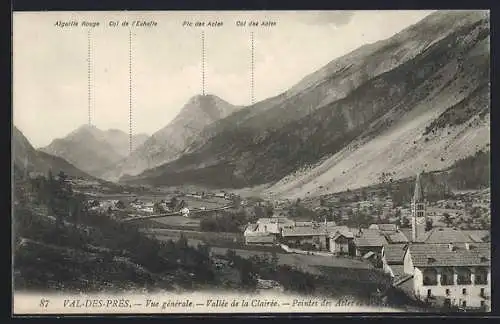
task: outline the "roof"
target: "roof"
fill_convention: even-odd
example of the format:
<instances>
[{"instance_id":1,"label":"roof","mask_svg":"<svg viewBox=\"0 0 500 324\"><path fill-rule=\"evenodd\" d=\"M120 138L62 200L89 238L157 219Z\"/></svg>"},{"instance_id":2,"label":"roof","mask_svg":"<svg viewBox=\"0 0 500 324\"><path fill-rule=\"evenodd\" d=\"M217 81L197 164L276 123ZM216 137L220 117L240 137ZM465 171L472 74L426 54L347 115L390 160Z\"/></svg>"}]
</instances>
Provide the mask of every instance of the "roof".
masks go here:
<instances>
[{"instance_id":1,"label":"roof","mask_svg":"<svg viewBox=\"0 0 500 324\"><path fill-rule=\"evenodd\" d=\"M397 231L398 229L398 228L396 224L392 224L388 223L386 224L371 224L369 227L369 229L377 229L383 231Z\"/></svg>"},{"instance_id":2,"label":"roof","mask_svg":"<svg viewBox=\"0 0 500 324\"><path fill-rule=\"evenodd\" d=\"M336 240L340 237L350 238L350 239L354 238L354 234L348 230L346 231L338 230L335 234L331 235L330 236L331 239Z\"/></svg>"},{"instance_id":3,"label":"roof","mask_svg":"<svg viewBox=\"0 0 500 324\"><path fill-rule=\"evenodd\" d=\"M486 242L489 240L490 236L490 231L488 230L462 230L463 233L467 235L475 242Z\"/></svg>"},{"instance_id":4,"label":"roof","mask_svg":"<svg viewBox=\"0 0 500 324\"><path fill-rule=\"evenodd\" d=\"M298 226L294 227L288 228L283 228L282 231L282 236L286 237L289 236L307 236L326 235L326 232L327 233L324 227L325 226L312 227L314 226Z\"/></svg>"},{"instance_id":5,"label":"roof","mask_svg":"<svg viewBox=\"0 0 500 324\"><path fill-rule=\"evenodd\" d=\"M359 237L357 233L354 238L354 244L357 246L367 247L370 246L377 246L375 247L383 246L387 244L385 237L381 234L379 230L368 229L364 229L360 235Z\"/></svg>"},{"instance_id":6,"label":"roof","mask_svg":"<svg viewBox=\"0 0 500 324\"><path fill-rule=\"evenodd\" d=\"M248 224L245 230L245 232L249 232L250 231L252 232L257 230L258 226L258 224Z\"/></svg>"},{"instance_id":7,"label":"roof","mask_svg":"<svg viewBox=\"0 0 500 324\"><path fill-rule=\"evenodd\" d=\"M450 250L449 244L437 244L415 243L409 247L410 254L415 267L438 266L490 266L491 254L491 247L489 243L470 243L470 249L467 251L465 244L456 244L454 251Z\"/></svg>"},{"instance_id":8,"label":"roof","mask_svg":"<svg viewBox=\"0 0 500 324\"><path fill-rule=\"evenodd\" d=\"M412 229L410 228L401 228L400 231L407 239L407 241L410 241L412 238Z\"/></svg>"},{"instance_id":9,"label":"roof","mask_svg":"<svg viewBox=\"0 0 500 324\"><path fill-rule=\"evenodd\" d=\"M388 242L391 243L405 243L409 241L403 232L402 232L398 230L398 231L391 233L385 233L384 235Z\"/></svg>"},{"instance_id":10,"label":"roof","mask_svg":"<svg viewBox=\"0 0 500 324\"><path fill-rule=\"evenodd\" d=\"M391 244L384 246L384 252L385 258L388 264L403 264L404 256L406 251L407 245L408 244Z\"/></svg>"},{"instance_id":11,"label":"roof","mask_svg":"<svg viewBox=\"0 0 500 324\"><path fill-rule=\"evenodd\" d=\"M296 226L289 228L282 228L282 236L286 237L293 236L311 236L332 234L338 231L345 233L346 236L349 231L349 228L345 226L336 226L332 222L327 224L327 226L323 223L317 223L316 226L311 225L307 226Z\"/></svg>"},{"instance_id":12,"label":"roof","mask_svg":"<svg viewBox=\"0 0 500 324\"><path fill-rule=\"evenodd\" d=\"M451 228L434 228L418 239L419 242L423 242L431 244L440 243L459 243L474 242L476 241L469 236L466 232L459 229Z\"/></svg>"},{"instance_id":13,"label":"roof","mask_svg":"<svg viewBox=\"0 0 500 324\"><path fill-rule=\"evenodd\" d=\"M400 264L402 265L390 265L390 267L396 279L398 277L403 277L407 275L404 272L404 265Z\"/></svg>"}]
</instances>

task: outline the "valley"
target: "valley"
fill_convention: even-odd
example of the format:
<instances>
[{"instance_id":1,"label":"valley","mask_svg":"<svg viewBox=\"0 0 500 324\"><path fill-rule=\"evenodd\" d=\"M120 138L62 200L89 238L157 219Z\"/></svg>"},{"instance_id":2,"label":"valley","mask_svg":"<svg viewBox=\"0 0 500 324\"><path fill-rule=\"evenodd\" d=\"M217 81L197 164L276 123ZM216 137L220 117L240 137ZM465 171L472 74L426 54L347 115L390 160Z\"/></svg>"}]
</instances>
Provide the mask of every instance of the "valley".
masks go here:
<instances>
[{"instance_id":1,"label":"valley","mask_svg":"<svg viewBox=\"0 0 500 324\"><path fill-rule=\"evenodd\" d=\"M35 149L19 128L13 125L12 144L13 162L14 284L17 291L37 291L93 293L139 291L147 292L224 291L254 293L273 291L338 298L352 296L355 300L409 310L475 311L491 309L491 236L490 15L480 11L437 11L386 39L367 44L334 59L279 94L253 103L249 105L234 105L214 94L205 94L205 70L202 93L191 96L172 117L166 108L153 118L165 123L161 128L133 135L131 114L128 134L119 129L104 130L88 123L43 147Z\"/></svg>"}]
</instances>

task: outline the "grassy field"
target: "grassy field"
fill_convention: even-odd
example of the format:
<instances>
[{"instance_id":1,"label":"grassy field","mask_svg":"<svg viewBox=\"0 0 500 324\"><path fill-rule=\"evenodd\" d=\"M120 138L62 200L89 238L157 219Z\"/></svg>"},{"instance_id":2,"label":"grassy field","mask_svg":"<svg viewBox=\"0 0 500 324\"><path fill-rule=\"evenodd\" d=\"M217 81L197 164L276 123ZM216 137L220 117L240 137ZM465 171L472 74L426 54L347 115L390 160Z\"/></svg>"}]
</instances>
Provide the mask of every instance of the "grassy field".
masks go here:
<instances>
[{"instance_id":1,"label":"grassy field","mask_svg":"<svg viewBox=\"0 0 500 324\"><path fill-rule=\"evenodd\" d=\"M315 274L324 273L324 270L329 268L360 269L373 269L371 264L356 259L341 257L329 257L309 255L303 255L287 253L277 248L273 249L276 251L279 258L279 264L284 264L292 266L307 272ZM244 258L248 258L254 255L271 255L271 248L267 248L270 250L265 252L266 247L260 248L261 247L243 246L239 248L231 246L213 246L205 240L192 238L188 237L188 244L192 246L196 246L199 244L207 244L211 245L211 251L216 254L223 255L230 249L235 251L240 256ZM180 237L176 235L167 235L162 234L154 236L160 240L176 240Z\"/></svg>"},{"instance_id":2,"label":"grassy field","mask_svg":"<svg viewBox=\"0 0 500 324\"><path fill-rule=\"evenodd\" d=\"M162 225L171 226L175 228L179 228L180 227L188 229L196 230L199 229L200 219L190 218L185 217L181 216L167 216L169 217L156 218L148 222L151 224L151 227L154 227L155 223L157 223L161 226Z\"/></svg>"}]
</instances>

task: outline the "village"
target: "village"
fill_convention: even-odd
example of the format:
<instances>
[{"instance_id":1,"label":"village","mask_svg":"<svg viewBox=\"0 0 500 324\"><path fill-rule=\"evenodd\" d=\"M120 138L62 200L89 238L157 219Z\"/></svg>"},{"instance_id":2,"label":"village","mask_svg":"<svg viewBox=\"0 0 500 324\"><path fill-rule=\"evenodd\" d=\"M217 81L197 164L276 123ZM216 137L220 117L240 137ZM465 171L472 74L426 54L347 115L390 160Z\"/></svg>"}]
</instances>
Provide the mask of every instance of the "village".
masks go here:
<instances>
[{"instance_id":1,"label":"village","mask_svg":"<svg viewBox=\"0 0 500 324\"><path fill-rule=\"evenodd\" d=\"M448 226L454 223L446 219L457 219L464 214L459 210L466 205L461 201L439 201L432 209L428 207L420 183L419 176L417 176L409 217L410 227L388 222L378 222L364 228L339 225L334 221L298 221L283 217L260 218L256 223L248 225L244 233L246 245L279 245L285 252L310 255L319 255L333 258L360 259L370 262L375 267L391 276L393 286L400 290L410 297L436 307L453 308L464 310L482 310L490 308L491 273L490 231L485 229L467 230ZM433 220L438 216L445 219L443 224Z\"/></svg>"},{"instance_id":2,"label":"village","mask_svg":"<svg viewBox=\"0 0 500 324\"><path fill-rule=\"evenodd\" d=\"M172 192L168 195L162 192L148 196L132 194L124 197L97 197L88 201L90 209L108 213L110 217L127 221L133 220L142 221L148 232L160 240L175 240L184 235L192 246L203 243L210 245L213 262L220 271L228 271L230 261L223 256L231 250L244 257L267 254L273 250L279 262L315 272L315 267L328 267L348 269L374 269L390 277L392 286L409 297L430 307L451 308L467 311L490 309L491 270L490 233L484 220L490 218L489 201L484 193L476 194L456 195L454 199L427 201L417 175L411 201L408 205L395 206L390 198L377 198L369 200L334 201L335 208L330 204L309 205L307 209L302 202L278 201L269 202L262 199L242 198L234 194L223 192ZM277 282L258 278L258 286L264 289L283 289ZM377 217L360 217L371 214ZM231 228L231 222L236 222Z\"/></svg>"}]
</instances>

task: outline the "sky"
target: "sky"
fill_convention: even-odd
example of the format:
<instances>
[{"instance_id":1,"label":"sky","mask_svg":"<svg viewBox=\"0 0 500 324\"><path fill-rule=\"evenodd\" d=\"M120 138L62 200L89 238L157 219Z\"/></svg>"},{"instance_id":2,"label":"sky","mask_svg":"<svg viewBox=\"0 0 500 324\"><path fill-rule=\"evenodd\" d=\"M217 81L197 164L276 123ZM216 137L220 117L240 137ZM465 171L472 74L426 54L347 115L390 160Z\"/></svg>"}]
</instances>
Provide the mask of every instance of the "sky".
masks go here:
<instances>
[{"instance_id":1,"label":"sky","mask_svg":"<svg viewBox=\"0 0 500 324\"><path fill-rule=\"evenodd\" d=\"M91 102L91 123L101 129L120 129L128 133L129 127L129 30L131 30L131 67L133 132L152 134L167 125L178 113L191 97L202 92L202 30L205 38L205 93L216 95L234 105L247 105L251 103L251 31L254 36L254 95L257 102L285 91L309 74L319 69L331 61L363 45L387 38L427 16L433 11L294 11L179 12L18 12L13 15L13 122L35 147L44 147L57 138L62 138L80 126L88 123L89 87ZM155 26L122 26L123 21L135 21L156 22ZM273 21L273 26L248 26L249 21ZM222 22L222 26L194 26L197 21L210 22ZM57 21L78 21L78 26L59 27ZM90 34L91 71L89 84L88 62L89 30ZM82 26L81 21L100 23L95 28ZM247 21L247 26L237 26L236 21ZM190 26L182 25L185 21L194 24ZM110 22L118 22L118 26L110 26Z\"/></svg>"}]
</instances>

